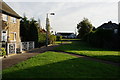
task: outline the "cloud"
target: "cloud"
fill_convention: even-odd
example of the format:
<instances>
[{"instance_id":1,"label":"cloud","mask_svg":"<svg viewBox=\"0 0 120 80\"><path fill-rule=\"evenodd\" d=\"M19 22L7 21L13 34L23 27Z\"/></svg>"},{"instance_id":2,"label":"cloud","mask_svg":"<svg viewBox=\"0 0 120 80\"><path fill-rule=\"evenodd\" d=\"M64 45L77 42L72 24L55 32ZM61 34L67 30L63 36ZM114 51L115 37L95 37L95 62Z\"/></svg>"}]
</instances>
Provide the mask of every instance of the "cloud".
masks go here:
<instances>
[{"instance_id":1,"label":"cloud","mask_svg":"<svg viewBox=\"0 0 120 80\"><path fill-rule=\"evenodd\" d=\"M45 26L45 23L46 13L51 12L55 12L56 15L54 16L49 16L51 24L52 27L54 31L74 31L76 27L76 25L84 18L82 17L87 17L92 23L96 28L105 22L112 21L117 22L118 12L117 6L117 2L111 2L114 0L109 0L110 2L105 1L101 0L97 2L66 2L8 2L9 5L17 12L21 15L23 15L23 13L27 13L26 14L29 18L34 17L35 17L36 21L39 17L41 20L42 26L46 27ZM115 0L113 1L118 1L116 0ZM99 2L102 1L104 2Z\"/></svg>"},{"instance_id":2,"label":"cloud","mask_svg":"<svg viewBox=\"0 0 120 80\"><path fill-rule=\"evenodd\" d=\"M118 2L120 0L5 0L3 1L10 2Z\"/></svg>"}]
</instances>

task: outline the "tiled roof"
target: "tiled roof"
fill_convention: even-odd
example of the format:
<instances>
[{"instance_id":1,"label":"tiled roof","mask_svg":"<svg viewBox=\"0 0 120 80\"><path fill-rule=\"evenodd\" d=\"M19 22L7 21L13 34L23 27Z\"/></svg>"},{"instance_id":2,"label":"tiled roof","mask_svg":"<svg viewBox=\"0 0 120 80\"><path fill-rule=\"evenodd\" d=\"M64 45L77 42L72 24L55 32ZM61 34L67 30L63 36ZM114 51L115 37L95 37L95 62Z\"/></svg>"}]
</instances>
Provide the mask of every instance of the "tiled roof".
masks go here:
<instances>
[{"instance_id":1,"label":"tiled roof","mask_svg":"<svg viewBox=\"0 0 120 80\"><path fill-rule=\"evenodd\" d=\"M118 24L114 23L113 24L110 20L110 22L102 24L100 27L97 28L99 28L112 29L118 29Z\"/></svg>"},{"instance_id":2,"label":"tiled roof","mask_svg":"<svg viewBox=\"0 0 120 80\"><path fill-rule=\"evenodd\" d=\"M3 1L2 2L2 7L1 11L2 9L2 13L12 16L18 18L22 18L11 8ZM0 1L1 1L2 0L0 0Z\"/></svg>"}]
</instances>

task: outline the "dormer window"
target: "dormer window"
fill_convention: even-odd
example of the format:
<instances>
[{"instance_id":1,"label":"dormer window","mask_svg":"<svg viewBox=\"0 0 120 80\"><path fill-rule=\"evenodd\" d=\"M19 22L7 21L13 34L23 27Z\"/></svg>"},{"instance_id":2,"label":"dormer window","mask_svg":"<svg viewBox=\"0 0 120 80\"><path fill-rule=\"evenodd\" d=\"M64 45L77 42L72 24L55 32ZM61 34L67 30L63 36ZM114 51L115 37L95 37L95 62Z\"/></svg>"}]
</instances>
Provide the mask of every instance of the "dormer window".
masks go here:
<instances>
[{"instance_id":1,"label":"dormer window","mask_svg":"<svg viewBox=\"0 0 120 80\"><path fill-rule=\"evenodd\" d=\"M2 20L4 21L8 21L8 16L4 14L2 14Z\"/></svg>"}]
</instances>

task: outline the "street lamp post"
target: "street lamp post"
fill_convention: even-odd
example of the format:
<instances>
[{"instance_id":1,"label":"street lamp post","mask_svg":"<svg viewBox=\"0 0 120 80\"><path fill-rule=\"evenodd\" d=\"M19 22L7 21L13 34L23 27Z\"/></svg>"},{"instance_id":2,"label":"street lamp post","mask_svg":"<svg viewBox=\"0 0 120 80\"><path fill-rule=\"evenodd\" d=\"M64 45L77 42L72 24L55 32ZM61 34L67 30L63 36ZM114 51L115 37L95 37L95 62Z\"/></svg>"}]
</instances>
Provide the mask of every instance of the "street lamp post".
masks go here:
<instances>
[{"instance_id":1,"label":"street lamp post","mask_svg":"<svg viewBox=\"0 0 120 80\"><path fill-rule=\"evenodd\" d=\"M55 15L55 13L47 13L46 16L46 48L48 45L48 37L49 33L48 35L49 31L48 27L49 25L49 20L48 15L50 14L51 15Z\"/></svg>"}]
</instances>

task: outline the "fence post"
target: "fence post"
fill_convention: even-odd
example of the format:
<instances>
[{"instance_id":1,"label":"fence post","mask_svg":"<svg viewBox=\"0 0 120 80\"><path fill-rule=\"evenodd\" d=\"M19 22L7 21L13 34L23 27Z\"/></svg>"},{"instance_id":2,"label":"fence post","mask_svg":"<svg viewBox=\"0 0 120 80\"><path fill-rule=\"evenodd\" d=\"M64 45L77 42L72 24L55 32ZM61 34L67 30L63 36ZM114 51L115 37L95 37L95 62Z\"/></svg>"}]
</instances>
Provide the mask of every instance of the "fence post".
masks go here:
<instances>
[{"instance_id":1,"label":"fence post","mask_svg":"<svg viewBox=\"0 0 120 80\"><path fill-rule=\"evenodd\" d=\"M27 42L27 50L29 50L29 42Z\"/></svg>"},{"instance_id":2,"label":"fence post","mask_svg":"<svg viewBox=\"0 0 120 80\"><path fill-rule=\"evenodd\" d=\"M15 47L15 55L16 53L16 43L14 43Z\"/></svg>"},{"instance_id":3,"label":"fence post","mask_svg":"<svg viewBox=\"0 0 120 80\"><path fill-rule=\"evenodd\" d=\"M20 51L22 54L22 42L20 42Z\"/></svg>"},{"instance_id":4,"label":"fence post","mask_svg":"<svg viewBox=\"0 0 120 80\"><path fill-rule=\"evenodd\" d=\"M9 52L9 43L7 43L6 51L8 52L6 52L8 56Z\"/></svg>"},{"instance_id":5,"label":"fence post","mask_svg":"<svg viewBox=\"0 0 120 80\"><path fill-rule=\"evenodd\" d=\"M33 50L35 48L35 44L33 40Z\"/></svg>"}]
</instances>

